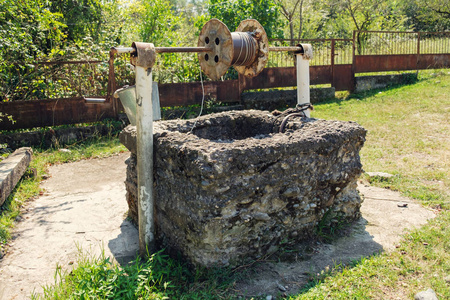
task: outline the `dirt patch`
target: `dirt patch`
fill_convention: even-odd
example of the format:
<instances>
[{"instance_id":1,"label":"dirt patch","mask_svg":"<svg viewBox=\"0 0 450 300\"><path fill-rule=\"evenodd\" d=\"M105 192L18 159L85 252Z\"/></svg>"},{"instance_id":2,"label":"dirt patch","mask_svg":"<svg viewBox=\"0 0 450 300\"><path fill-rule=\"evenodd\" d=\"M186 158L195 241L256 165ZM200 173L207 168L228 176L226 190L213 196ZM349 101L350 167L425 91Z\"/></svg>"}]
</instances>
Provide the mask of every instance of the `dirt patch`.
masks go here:
<instances>
[{"instance_id":1,"label":"dirt patch","mask_svg":"<svg viewBox=\"0 0 450 300\"><path fill-rule=\"evenodd\" d=\"M361 207L362 218L346 229L342 236L330 243L319 242L304 244L288 249L291 262L274 262L268 261L258 263L252 271L253 277L237 284L236 288L242 295L251 296L271 295L275 297L284 294L294 294L312 278L322 271L330 269L340 264L345 265L351 262L380 252L393 250L405 231L424 225L428 219L435 217L434 212L424 208L416 202L401 196L398 192L370 186L360 182L357 187L363 195L365 199Z\"/></svg>"},{"instance_id":2,"label":"dirt patch","mask_svg":"<svg viewBox=\"0 0 450 300\"><path fill-rule=\"evenodd\" d=\"M99 255L103 248L106 255L113 257L120 262L126 263L134 257L138 247L137 231L124 217L127 211L127 204L125 198L125 160L130 156L129 152L108 158L88 160L73 163L54 166L49 169L52 177L43 183L46 193L28 205L15 231L8 254L0 261L0 299L27 299L32 291L42 292L42 285L54 283L54 275L57 265L68 271L76 265L78 247L95 255ZM252 275L250 279L237 283L236 288L240 293L247 295L277 295L285 293L294 293L309 280L310 276L336 264L348 262L383 250L388 251L394 248L404 230L421 225L434 216L433 212L423 208L418 204L389 190L360 185L360 190L366 196L361 209L363 218L348 229L346 234L330 244L319 243L295 249L284 262L260 262L252 268ZM397 207L399 202L409 204L405 207Z\"/></svg>"}]
</instances>

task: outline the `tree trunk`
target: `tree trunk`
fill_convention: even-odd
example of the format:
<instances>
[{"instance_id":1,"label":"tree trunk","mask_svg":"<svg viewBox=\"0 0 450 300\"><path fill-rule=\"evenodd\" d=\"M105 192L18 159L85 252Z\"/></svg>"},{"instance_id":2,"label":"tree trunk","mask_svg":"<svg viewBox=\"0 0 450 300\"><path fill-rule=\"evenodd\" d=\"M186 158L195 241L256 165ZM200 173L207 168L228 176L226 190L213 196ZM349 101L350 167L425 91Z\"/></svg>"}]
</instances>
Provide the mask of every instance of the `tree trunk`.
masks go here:
<instances>
[{"instance_id":1,"label":"tree trunk","mask_svg":"<svg viewBox=\"0 0 450 300\"><path fill-rule=\"evenodd\" d=\"M303 21L303 14L302 16L303 10L303 6L304 0L301 0L299 10L299 22L300 20L299 28L298 39L300 40L302 37Z\"/></svg>"},{"instance_id":2,"label":"tree trunk","mask_svg":"<svg viewBox=\"0 0 450 300\"><path fill-rule=\"evenodd\" d=\"M290 36L291 42L290 40L290 45L293 46L295 44L294 39L294 30L293 19L292 21L293 17L291 16L290 15L289 22Z\"/></svg>"}]
</instances>

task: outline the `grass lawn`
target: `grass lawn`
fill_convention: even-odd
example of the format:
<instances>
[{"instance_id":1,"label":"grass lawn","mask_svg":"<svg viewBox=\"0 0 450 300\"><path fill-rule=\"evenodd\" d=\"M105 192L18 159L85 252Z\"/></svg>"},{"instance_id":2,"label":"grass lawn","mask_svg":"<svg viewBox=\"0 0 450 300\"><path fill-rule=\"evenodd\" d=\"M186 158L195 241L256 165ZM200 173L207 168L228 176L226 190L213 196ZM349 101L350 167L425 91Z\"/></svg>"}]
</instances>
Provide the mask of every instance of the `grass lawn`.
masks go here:
<instances>
[{"instance_id":1,"label":"grass lawn","mask_svg":"<svg viewBox=\"0 0 450 300\"><path fill-rule=\"evenodd\" d=\"M439 212L436 218L422 228L407 233L397 249L391 253L384 253L356 261L350 266L335 268L316 277L297 295L290 299L412 299L415 293L431 288L437 293L439 299L450 299L450 177L450 75L448 70L443 70L436 76L422 76L417 83L342 97L325 103L316 104L312 116L318 118L356 121L368 130L367 140L361 154L364 170L386 172L396 175L385 181L372 180L371 184L400 191L404 195L418 200ZM226 269L190 271L182 262L169 258L163 253L157 253L149 259L124 268L114 265L106 257L90 258L82 255L78 267L70 275L58 274L61 279L58 284L46 287L43 298L48 299L184 299L236 299L232 292L232 283L245 272ZM123 150L116 139L99 141L99 150L95 144L78 146L69 153L54 151L37 151L32 165L38 169L38 176L33 179L23 179L10 201L10 208L15 202L18 207L30 197L39 194L38 185L48 163L56 163L93 156L100 156ZM9 231L10 224L1 217L0 222L4 242ZM19 214L16 208L6 212L13 217Z\"/></svg>"},{"instance_id":2,"label":"grass lawn","mask_svg":"<svg viewBox=\"0 0 450 300\"><path fill-rule=\"evenodd\" d=\"M372 184L396 190L409 197L420 200L424 205L441 211L437 217L422 228L406 234L398 249L392 253L379 255L363 259L342 270L331 272L320 277L293 299L413 299L415 293L431 288L437 293L439 299L450 299L450 150L450 76L447 69L440 76L432 77L428 76L411 85L373 91L351 96L347 101L337 100L315 105L314 117L328 119L351 120L359 123L368 130L367 140L361 152L361 158L365 170L386 172L396 175L387 181L372 180Z\"/></svg>"}]
</instances>

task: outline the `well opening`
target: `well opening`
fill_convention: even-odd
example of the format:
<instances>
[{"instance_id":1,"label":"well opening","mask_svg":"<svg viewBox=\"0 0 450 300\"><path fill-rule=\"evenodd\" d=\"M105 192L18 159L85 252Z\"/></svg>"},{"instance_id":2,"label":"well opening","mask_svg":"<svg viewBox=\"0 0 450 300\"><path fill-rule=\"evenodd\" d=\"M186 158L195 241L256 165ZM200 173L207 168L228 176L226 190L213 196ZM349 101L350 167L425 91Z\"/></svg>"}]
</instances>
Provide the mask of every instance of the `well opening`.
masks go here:
<instances>
[{"instance_id":1,"label":"well opening","mask_svg":"<svg viewBox=\"0 0 450 300\"><path fill-rule=\"evenodd\" d=\"M260 115L245 115L240 114L236 115L225 115L222 117L215 118L214 120L205 120L197 125L192 132L195 135L200 138L218 142L230 142L236 140L243 140L249 138L257 138L255 139L269 138L274 131L274 120Z\"/></svg>"}]
</instances>

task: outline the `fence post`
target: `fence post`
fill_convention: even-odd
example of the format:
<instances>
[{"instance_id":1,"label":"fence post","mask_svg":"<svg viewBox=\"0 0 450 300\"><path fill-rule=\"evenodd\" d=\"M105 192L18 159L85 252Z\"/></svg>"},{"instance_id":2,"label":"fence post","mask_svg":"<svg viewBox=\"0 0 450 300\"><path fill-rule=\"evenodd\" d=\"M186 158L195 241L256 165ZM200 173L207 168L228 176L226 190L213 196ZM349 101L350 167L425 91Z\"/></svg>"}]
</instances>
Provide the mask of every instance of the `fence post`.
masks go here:
<instances>
[{"instance_id":1,"label":"fence post","mask_svg":"<svg viewBox=\"0 0 450 300\"><path fill-rule=\"evenodd\" d=\"M114 117L117 118L118 116L118 103L117 99L114 98L113 95L116 89L116 84L114 68L114 52L110 50L110 57L108 62L109 64L108 84L107 89L107 102L110 102L112 107Z\"/></svg>"},{"instance_id":2,"label":"fence post","mask_svg":"<svg viewBox=\"0 0 450 300\"><path fill-rule=\"evenodd\" d=\"M356 80L355 76L356 70L356 48L355 50L356 44L355 46L356 40L356 30L353 31L352 46L352 69L351 67L352 73L352 87L351 91L354 91L356 88Z\"/></svg>"},{"instance_id":3,"label":"fence post","mask_svg":"<svg viewBox=\"0 0 450 300\"><path fill-rule=\"evenodd\" d=\"M420 39L421 35L419 31L417 34L417 51L416 68L417 73L419 69L420 53Z\"/></svg>"},{"instance_id":4,"label":"fence post","mask_svg":"<svg viewBox=\"0 0 450 300\"><path fill-rule=\"evenodd\" d=\"M335 39L332 39L331 42L331 86L334 87L335 87L335 72L334 68L335 62Z\"/></svg>"}]
</instances>

